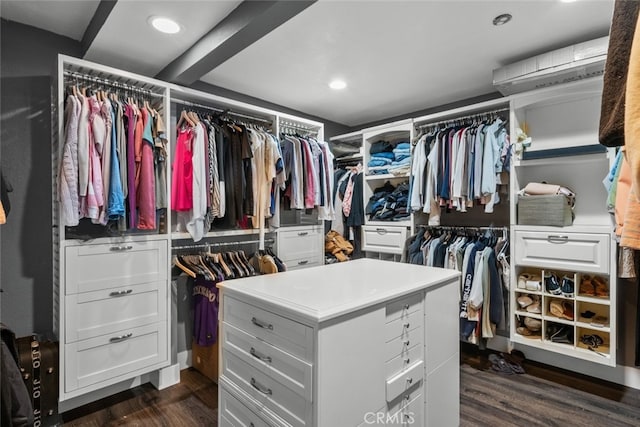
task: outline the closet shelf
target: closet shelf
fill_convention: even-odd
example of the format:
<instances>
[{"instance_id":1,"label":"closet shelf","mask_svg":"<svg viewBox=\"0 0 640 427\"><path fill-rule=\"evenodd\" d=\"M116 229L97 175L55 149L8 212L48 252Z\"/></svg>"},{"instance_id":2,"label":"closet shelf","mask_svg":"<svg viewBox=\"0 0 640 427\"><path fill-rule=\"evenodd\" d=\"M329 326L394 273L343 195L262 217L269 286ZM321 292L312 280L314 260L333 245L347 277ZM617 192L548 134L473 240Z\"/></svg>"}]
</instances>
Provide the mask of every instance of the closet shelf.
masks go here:
<instances>
[{"instance_id":1,"label":"closet shelf","mask_svg":"<svg viewBox=\"0 0 640 427\"><path fill-rule=\"evenodd\" d=\"M557 149L534 151L524 152L524 159L518 159L514 160L514 165L518 167L562 165L566 165L569 160L573 165L578 164L605 161L609 160L603 155L606 151L603 146L597 145L583 146Z\"/></svg>"},{"instance_id":2,"label":"closet shelf","mask_svg":"<svg viewBox=\"0 0 640 427\"><path fill-rule=\"evenodd\" d=\"M366 221L365 225L370 226L376 226L387 227L391 226L402 227L410 227L411 223L411 222L408 218L407 220L399 221Z\"/></svg>"},{"instance_id":3,"label":"closet shelf","mask_svg":"<svg viewBox=\"0 0 640 427\"><path fill-rule=\"evenodd\" d=\"M408 179L410 175L408 174L399 175L389 174L381 174L379 175L365 175L365 179L368 181L384 180L395 179Z\"/></svg>"},{"instance_id":4,"label":"closet shelf","mask_svg":"<svg viewBox=\"0 0 640 427\"><path fill-rule=\"evenodd\" d=\"M600 327L592 325L591 323L580 321L576 321L576 326L580 328L586 329L603 332L604 333L610 333L610 329L609 325ZM579 318L582 319L584 318ZM587 320L589 319L584 319Z\"/></svg>"},{"instance_id":5,"label":"closet shelf","mask_svg":"<svg viewBox=\"0 0 640 427\"><path fill-rule=\"evenodd\" d=\"M544 318L546 321L556 323L568 325L572 326L574 325L574 321L565 319L550 315L545 315Z\"/></svg>"},{"instance_id":6,"label":"closet shelf","mask_svg":"<svg viewBox=\"0 0 640 427\"><path fill-rule=\"evenodd\" d=\"M248 235L259 234L259 229L245 229L243 230L233 230L215 231L211 231L205 234L204 238L219 237L231 236ZM186 232L172 232L171 235L172 240L188 239L192 238L190 234Z\"/></svg>"},{"instance_id":7,"label":"closet shelf","mask_svg":"<svg viewBox=\"0 0 640 427\"><path fill-rule=\"evenodd\" d=\"M553 234L568 232L577 233L587 233L591 234L595 233L600 234L610 234L612 231L612 226L605 224L576 224L574 221L574 225L563 227L548 226L522 225L512 224L512 231L524 231L545 232Z\"/></svg>"},{"instance_id":8,"label":"closet shelf","mask_svg":"<svg viewBox=\"0 0 640 427\"><path fill-rule=\"evenodd\" d=\"M595 303L593 304L605 305L609 306L611 301L607 298L601 298L589 297L577 295L576 298L575 296L576 301L582 302Z\"/></svg>"}]
</instances>

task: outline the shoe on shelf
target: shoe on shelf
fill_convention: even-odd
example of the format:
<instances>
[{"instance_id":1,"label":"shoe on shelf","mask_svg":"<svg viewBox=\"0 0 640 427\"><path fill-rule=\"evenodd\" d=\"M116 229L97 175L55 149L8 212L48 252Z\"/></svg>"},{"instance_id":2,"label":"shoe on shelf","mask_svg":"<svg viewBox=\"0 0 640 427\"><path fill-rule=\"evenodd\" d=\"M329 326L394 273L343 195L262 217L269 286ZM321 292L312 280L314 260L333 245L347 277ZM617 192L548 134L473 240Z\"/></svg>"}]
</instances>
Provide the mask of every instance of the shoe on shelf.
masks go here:
<instances>
[{"instance_id":1,"label":"shoe on shelf","mask_svg":"<svg viewBox=\"0 0 640 427\"><path fill-rule=\"evenodd\" d=\"M571 277L567 276L563 276L562 281L561 290L562 294L566 297L573 297L574 293L574 281Z\"/></svg>"},{"instance_id":2,"label":"shoe on shelf","mask_svg":"<svg viewBox=\"0 0 640 427\"><path fill-rule=\"evenodd\" d=\"M571 302L567 301L562 301L562 306L563 310L562 317L568 320L574 320L574 306Z\"/></svg>"},{"instance_id":3,"label":"shoe on shelf","mask_svg":"<svg viewBox=\"0 0 640 427\"><path fill-rule=\"evenodd\" d=\"M526 289L526 282L530 279L531 275L527 273L523 273L518 276L518 280L517 287L520 289Z\"/></svg>"},{"instance_id":4,"label":"shoe on shelf","mask_svg":"<svg viewBox=\"0 0 640 427\"><path fill-rule=\"evenodd\" d=\"M541 291L541 279L539 275L531 274L528 279L527 279L525 283L525 287L527 290L534 291Z\"/></svg>"},{"instance_id":5,"label":"shoe on shelf","mask_svg":"<svg viewBox=\"0 0 640 427\"><path fill-rule=\"evenodd\" d=\"M526 317L524 321L524 324L530 331L535 332L540 331L542 326L542 322L541 320L530 317Z\"/></svg>"},{"instance_id":6,"label":"shoe on shelf","mask_svg":"<svg viewBox=\"0 0 640 427\"><path fill-rule=\"evenodd\" d=\"M547 275L545 275L544 281L547 292L553 295L560 295L562 292L561 287L555 274L551 273Z\"/></svg>"},{"instance_id":7,"label":"shoe on shelf","mask_svg":"<svg viewBox=\"0 0 640 427\"><path fill-rule=\"evenodd\" d=\"M569 344L573 344L573 340L572 327L565 325L561 325L557 330L550 338L552 342Z\"/></svg>"},{"instance_id":8,"label":"shoe on shelf","mask_svg":"<svg viewBox=\"0 0 640 427\"><path fill-rule=\"evenodd\" d=\"M541 309L540 302L538 301L536 301L526 307L526 311L530 313L537 314L541 314Z\"/></svg>"},{"instance_id":9,"label":"shoe on shelf","mask_svg":"<svg viewBox=\"0 0 640 427\"><path fill-rule=\"evenodd\" d=\"M533 303L533 300L527 295L523 295L517 298L517 302L520 307L524 309Z\"/></svg>"},{"instance_id":10,"label":"shoe on shelf","mask_svg":"<svg viewBox=\"0 0 640 427\"><path fill-rule=\"evenodd\" d=\"M562 304L560 300L555 299L550 302L549 310L552 315L559 318L563 317L564 310Z\"/></svg>"},{"instance_id":11,"label":"shoe on shelf","mask_svg":"<svg viewBox=\"0 0 640 427\"><path fill-rule=\"evenodd\" d=\"M609 297L609 290L607 285L604 279L598 276L594 276L592 280L593 285L594 283L595 292L595 296L600 297Z\"/></svg>"},{"instance_id":12,"label":"shoe on shelf","mask_svg":"<svg viewBox=\"0 0 640 427\"><path fill-rule=\"evenodd\" d=\"M521 326L516 328L516 332L520 335L525 336L529 336L533 335L533 332L526 327Z\"/></svg>"},{"instance_id":13,"label":"shoe on shelf","mask_svg":"<svg viewBox=\"0 0 640 427\"><path fill-rule=\"evenodd\" d=\"M596 327L604 327L608 325L609 323L608 317L600 315L598 315L592 318L590 325Z\"/></svg>"},{"instance_id":14,"label":"shoe on shelf","mask_svg":"<svg viewBox=\"0 0 640 427\"><path fill-rule=\"evenodd\" d=\"M588 319L594 318L593 317L597 314L589 310L585 310L587 311L580 313L581 317Z\"/></svg>"},{"instance_id":15,"label":"shoe on shelf","mask_svg":"<svg viewBox=\"0 0 640 427\"><path fill-rule=\"evenodd\" d=\"M591 296L595 296L596 294L594 285L591 277L587 275L583 275L581 281L580 285L579 290L580 295Z\"/></svg>"}]
</instances>

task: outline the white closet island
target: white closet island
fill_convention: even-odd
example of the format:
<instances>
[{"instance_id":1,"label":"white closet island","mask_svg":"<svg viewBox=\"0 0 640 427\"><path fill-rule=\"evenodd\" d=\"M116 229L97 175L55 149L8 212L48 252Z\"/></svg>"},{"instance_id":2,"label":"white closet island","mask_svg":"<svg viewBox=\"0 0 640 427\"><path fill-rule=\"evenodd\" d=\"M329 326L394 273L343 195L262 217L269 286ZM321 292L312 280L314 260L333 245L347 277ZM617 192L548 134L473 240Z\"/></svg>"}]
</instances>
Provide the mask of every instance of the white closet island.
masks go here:
<instances>
[{"instance_id":1,"label":"white closet island","mask_svg":"<svg viewBox=\"0 0 640 427\"><path fill-rule=\"evenodd\" d=\"M459 275L457 271L370 259L362 259L343 263L235 280L221 283L220 342L221 377L219 383L220 426L309 426L322 427L378 425L409 426L453 426L459 424L459 386L458 293Z\"/></svg>"}]
</instances>

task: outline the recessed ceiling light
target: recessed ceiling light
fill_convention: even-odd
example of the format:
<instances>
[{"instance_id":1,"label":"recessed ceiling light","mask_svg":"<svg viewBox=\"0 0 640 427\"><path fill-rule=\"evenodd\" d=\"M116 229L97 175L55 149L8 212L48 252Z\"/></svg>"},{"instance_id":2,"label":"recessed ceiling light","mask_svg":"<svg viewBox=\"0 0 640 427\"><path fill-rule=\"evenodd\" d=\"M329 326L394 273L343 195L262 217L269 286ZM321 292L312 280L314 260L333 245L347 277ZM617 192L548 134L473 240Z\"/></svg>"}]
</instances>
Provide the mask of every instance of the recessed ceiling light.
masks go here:
<instances>
[{"instance_id":1,"label":"recessed ceiling light","mask_svg":"<svg viewBox=\"0 0 640 427\"><path fill-rule=\"evenodd\" d=\"M172 19L166 17L152 16L147 20L155 29L161 32L169 34L173 34L178 33L181 29L180 25Z\"/></svg>"},{"instance_id":2,"label":"recessed ceiling light","mask_svg":"<svg viewBox=\"0 0 640 427\"><path fill-rule=\"evenodd\" d=\"M503 25L507 23L512 19L512 15L507 13L496 16L493 20L493 24L494 26L498 26Z\"/></svg>"},{"instance_id":3,"label":"recessed ceiling light","mask_svg":"<svg viewBox=\"0 0 640 427\"><path fill-rule=\"evenodd\" d=\"M345 81L338 79L334 80L332 80L329 84L330 89L339 90L346 88L347 85Z\"/></svg>"}]
</instances>

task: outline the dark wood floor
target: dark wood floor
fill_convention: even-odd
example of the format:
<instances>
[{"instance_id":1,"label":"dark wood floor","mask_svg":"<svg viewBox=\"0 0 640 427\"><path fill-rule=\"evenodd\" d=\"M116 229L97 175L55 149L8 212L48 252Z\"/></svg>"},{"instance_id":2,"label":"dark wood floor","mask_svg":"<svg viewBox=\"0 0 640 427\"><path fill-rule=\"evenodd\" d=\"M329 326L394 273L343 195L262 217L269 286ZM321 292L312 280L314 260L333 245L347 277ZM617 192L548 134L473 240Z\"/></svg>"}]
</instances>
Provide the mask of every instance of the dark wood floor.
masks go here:
<instances>
[{"instance_id":1,"label":"dark wood floor","mask_svg":"<svg viewBox=\"0 0 640 427\"><path fill-rule=\"evenodd\" d=\"M595 426L599 427L620 426L640 426L640 391L528 361L523 364L527 373L523 375L501 375L490 370L486 354L478 352L463 352L461 358L460 426ZM195 370L188 369L181 372L181 383L159 392L147 384L63 414L64 426L190 426L217 426L217 386Z\"/></svg>"}]
</instances>

